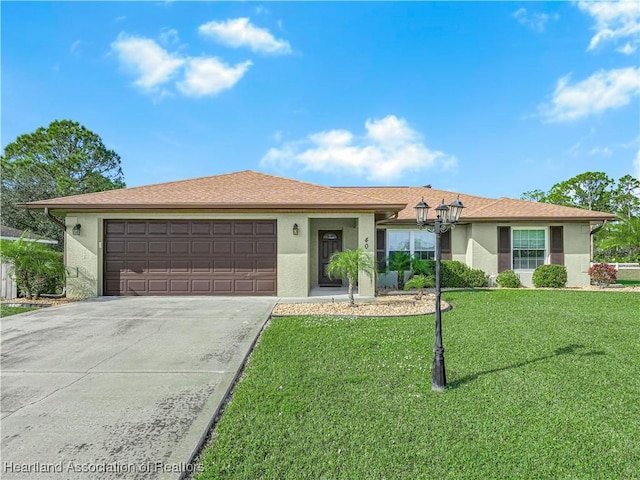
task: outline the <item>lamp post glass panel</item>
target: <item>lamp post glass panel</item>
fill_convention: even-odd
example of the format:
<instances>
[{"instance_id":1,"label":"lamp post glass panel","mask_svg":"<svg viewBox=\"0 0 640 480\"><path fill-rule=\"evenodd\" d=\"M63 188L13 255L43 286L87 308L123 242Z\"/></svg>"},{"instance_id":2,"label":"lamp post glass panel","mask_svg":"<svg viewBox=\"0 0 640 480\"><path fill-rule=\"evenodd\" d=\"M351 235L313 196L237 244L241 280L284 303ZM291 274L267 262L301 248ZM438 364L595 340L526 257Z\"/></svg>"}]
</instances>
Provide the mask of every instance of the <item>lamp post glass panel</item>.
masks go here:
<instances>
[{"instance_id":1,"label":"lamp post glass panel","mask_svg":"<svg viewBox=\"0 0 640 480\"><path fill-rule=\"evenodd\" d=\"M440 205L435 209L436 215L433 221L428 220L429 205L424 202L424 198L415 206L417 223L421 228L425 228L429 231L435 233L435 254L436 268L435 291L435 338L434 355L432 379L432 389L438 391L443 391L446 385L446 377L442 336L441 313L441 280L440 276L441 260L441 234L453 228L458 221L464 207L459 197L448 205L444 204L444 198Z\"/></svg>"}]
</instances>

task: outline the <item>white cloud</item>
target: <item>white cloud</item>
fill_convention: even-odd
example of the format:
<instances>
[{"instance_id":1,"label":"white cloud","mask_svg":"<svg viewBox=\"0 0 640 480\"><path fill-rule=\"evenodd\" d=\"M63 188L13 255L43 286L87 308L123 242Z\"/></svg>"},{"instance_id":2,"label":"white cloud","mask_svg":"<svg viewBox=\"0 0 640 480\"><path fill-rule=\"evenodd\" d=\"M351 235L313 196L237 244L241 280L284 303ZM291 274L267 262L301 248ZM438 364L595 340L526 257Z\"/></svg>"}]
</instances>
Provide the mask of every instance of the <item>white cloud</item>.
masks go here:
<instances>
[{"instance_id":1,"label":"white cloud","mask_svg":"<svg viewBox=\"0 0 640 480\"><path fill-rule=\"evenodd\" d=\"M271 148L261 160L262 167L285 169L300 167L304 170L317 172L336 173L346 172L353 175L362 176L372 181L385 182L394 180L407 172L415 172L438 166L442 168L450 168L456 165L455 157L426 147L417 131L411 128L404 119L391 115L381 119L367 120L365 124L366 133L360 137L346 130L331 130L315 133L302 140L287 142L280 148Z\"/></svg>"},{"instance_id":2,"label":"white cloud","mask_svg":"<svg viewBox=\"0 0 640 480\"><path fill-rule=\"evenodd\" d=\"M595 21L594 29L596 33L591 40L587 50L592 50L602 43L610 41L616 42L621 39L630 39L629 48L624 47L617 50L626 54L634 53L636 45L640 44L640 5L637 0L620 0L618 1L582 1L578 2L579 9L592 17Z\"/></svg>"},{"instance_id":3,"label":"white cloud","mask_svg":"<svg viewBox=\"0 0 640 480\"><path fill-rule=\"evenodd\" d=\"M154 91L159 86L169 81L172 77L185 63L184 59L168 52L151 39L141 37L129 36L121 32L111 46L112 50L117 54L122 65L136 75L135 85L147 91Z\"/></svg>"},{"instance_id":4,"label":"white cloud","mask_svg":"<svg viewBox=\"0 0 640 480\"><path fill-rule=\"evenodd\" d=\"M525 8L520 8L514 12L513 17L520 23L527 26L537 32L543 32L549 20L559 20L559 14L557 13L551 15L543 13L528 13Z\"/></svg>"},{"instance_id":5,"label":"white cloud","mask_svg":"<svg viewBox=\"0 0 640 480\"><path fill-rule=\"evenodd\" d=\"M177 83L178 90L185 95L195 97L214 95L222 91L233 87L242 77L253 63L247 60L232 67L225 64L214 57L199 57L188 59L185 75L183 80Z\"/></svg>"},{"instance_id":6,"label":"white cloud","mask_svg":"<svg viewBox=\"0 0 640 480\"><path fill-rule=\"evenodd\" d=\"M610 157L613 153L610 147L606 146L604 147L600 147L596 146L591 149L588 153L591 156L597 156Z\"/></svg>"},{"instance_id":7,"label":"white cloud","mask_svg":"<svg viewBox=\"0 0 640 480\"><path fill-rule=\"evenodd\" d=\"M76 41L72 43L69 49L70 53L75 56L79 56L82 54L82 50L83 46L86 43L81 40L76 40Z\"/></svg>"},{"instance_id":8,"label":"white cloud","mask_svg":"<svg viewBox=\"0 0 640 480\"><path fill-rule=\"evenodd\" d=\"M575 120L590 115L597 114L609 109L618 108L629 104L632 98L640 94L640 68L630 67L606 71L602 69L586 79L571 85L569 75L559 79L550 103L539 106L539 114L549 122L559 122Z\"/></svg>"},{"instance_id":9,"label":"white cloud","mask_svg":"<svg viewBox=\"0 0 640 480\"><path fill-rule=\"evenodd\" d=\"M637 45L630 45L632 44L628 42L622 47L620 47L616 49L616 51L629 55L633 53L637 50Z\"/></svg>"},{"instance_id":10,"label":"white cloud","mask_svg":"<svg viewBox=\"0 0 640 480\"><path fill-rule=\"evenodd\" d=\"M179 43L179 37L178 32L176 29L165 27L161 29L159 36L158 34L158 39L162 44L166 46L170 46Z\"/></svg>"},{"instance_id":11,"label":"white cloud","mask_svg":"<svg viewBox=\"0 0 640 480\"><path fill-rule=\"evenodd\" d=\"M275 54L288 54L292 53L290 45L287 41L275 38L267 29L260 28L253 25L248 18L237 18L220 22L212 21L202 25L198 29L200 34L212 38L220 43L234 48L247 47L255 52L259 52Z\"/></svg>"}]
</instances>

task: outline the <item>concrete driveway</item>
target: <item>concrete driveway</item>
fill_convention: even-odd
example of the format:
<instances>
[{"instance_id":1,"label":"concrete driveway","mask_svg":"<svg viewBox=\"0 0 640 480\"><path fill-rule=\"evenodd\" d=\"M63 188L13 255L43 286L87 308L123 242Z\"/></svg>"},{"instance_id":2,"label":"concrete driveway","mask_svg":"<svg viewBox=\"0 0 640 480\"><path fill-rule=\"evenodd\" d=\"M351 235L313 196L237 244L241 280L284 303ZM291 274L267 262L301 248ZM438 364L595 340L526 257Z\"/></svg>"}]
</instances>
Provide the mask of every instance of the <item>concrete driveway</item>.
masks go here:
<instances>
[{"instance_id":1,"label":"concrete driveway","mask_svg":"<svg viewBox=\"0 0 640 480\"><path fill-rule=\"evenodd\" d=\"M95 299L4 318L1 329L1 477L21 479L178 478L208 427L242 363L276 302L275 298L188 297L116 297Z\"/></svg>"}]
</instances>

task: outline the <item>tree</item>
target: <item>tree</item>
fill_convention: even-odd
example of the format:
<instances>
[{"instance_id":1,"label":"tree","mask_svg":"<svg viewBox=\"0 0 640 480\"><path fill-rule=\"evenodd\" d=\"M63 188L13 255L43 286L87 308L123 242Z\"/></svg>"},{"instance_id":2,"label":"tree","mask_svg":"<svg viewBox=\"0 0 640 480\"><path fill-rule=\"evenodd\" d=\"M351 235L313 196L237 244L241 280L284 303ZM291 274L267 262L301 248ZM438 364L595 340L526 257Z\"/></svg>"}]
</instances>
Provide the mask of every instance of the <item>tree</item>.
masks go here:
<instances>
[{"instance_id":1,"label":"tree","mask_svg":"<svg viewBox=\"0 0 640 480\"><path fill-rule=\"evenodd\" d=\"M598 233L597 242L598 254L595 256L602 261L607 260L619 261L640 262L640 217L620 217L616 222L605 225L603 229Z\"/></svg>"},{"instance_id":2,"label":"tree","mask_svg":"<svg viewBox=\"0 0 640 480\"><path fill-rule=\"evenodd\" d=\"M626 175L619 179L617 188L615 189L614 196L614 204L616 205L618 215L627 217L628 218L640 216L640 181L630 175Z\"/></svg>"},{"instance_id":3,"label":"tree","mask_svg":"<svg viewBox=\"0 0 640 480\"><path fill-rule=\"evenodd\" d=\"M22 294L29 299L33 298L37 299L46 287L53 280L59 283L64 280L65 270L63 262L62 253L54 251L45 245L27 238L25 233L16 241L2 240L0 250L0 258L12 265L17 282Z\"/></svg>"},{"instance_id":4,"label":"tree","mask_svg":"<svg viewBox=\"0 0 640 480\"><path fill-rule=\"evenodd\" d=\"M538 189L523 193L521 199L592 210L611 212L614 195L613 187L616 183L603 172L585 172L565 181L554 184L548 192L544 192Z\"/></svg>"},{"instance_id":5,"label":"tree","mask_svg":"<svg viewBox=\"0 0 640 480\"><path fill-rule=\"evenodd\" d=\"M360 248L355 250L346 250L336 252L331 256L327 271L330 278L342 278L348 280L348 294L350 305L355 307L355 303L353 291L358 279L358 275L361 271L366 274L369 278L373 278L376 269L376 265L372 256L366 253Z\"/></svg>"},{"instance_id":6,"label":"tree","mask_svg":"<svg viewBox=\"0 0 640 480\"><path fill-rule=\"evenodd\" d=\"M1 220L3 225L24 230L29 230L39 235L58 240L58 248L62 248L62 232L43 213L21 209L15 204L64 196L82 194L125 187L120 157L115 151L107 149L99 136L78 123L70 120L53 121L48 127L42 127L31 133L21 135L13 142L7 145L0 160L2 169L1 194Z\"/></svg>"}]
</instances>

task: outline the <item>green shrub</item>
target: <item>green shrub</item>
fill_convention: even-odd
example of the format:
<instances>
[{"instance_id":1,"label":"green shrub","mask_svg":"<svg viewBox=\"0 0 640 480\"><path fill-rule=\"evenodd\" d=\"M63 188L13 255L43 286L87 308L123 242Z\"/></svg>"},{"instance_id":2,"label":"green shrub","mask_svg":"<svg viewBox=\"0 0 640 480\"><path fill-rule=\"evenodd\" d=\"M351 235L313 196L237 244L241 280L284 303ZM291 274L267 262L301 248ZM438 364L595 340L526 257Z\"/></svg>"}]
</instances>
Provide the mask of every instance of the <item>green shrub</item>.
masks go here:
<instances>
[{"instance_id":1,"label":"green shrub","mask_svg":"<svg viewBox=\"0 0 640 480\"><path fill-rule=\"evenodd\" d=\"M615 284L617 280L617 272L614 266L605 263L599 263L590 267L588 271L592 283L603 286L610 284Z\"/></svg>"},{"instance_id":2,"label":"green shrub","mask_svg":"<svg viewBox=\"0 0 640 480\"><path fill-rule=\"evenodd\" d=\"M64 283L65 273L62 253L54 251L45 245L26 238L26 231L18 240L14 241L3 240L0 244L0 258L13 265L14 273L18 289L24 297L38 299L41 293L58 293L46 291L51 288L56 290Z\"/></svg>"},{"instance_id":3,"label":"green shrub","mask_svg":"<svg viewBox=\"0 0 640 480\"><path fill-rule=\"evenodd\" d=\"M496 283L501 287L510 288L519 288L522 286L521 281L518 275L512 270L508 270L501 272L497 275L496 279Z\"/></svg>"},{"instance_id":4,"label":"green shrub","mask_svg":"<svg viewBox=\"0 0 640 480\"><path fill-rule=\"evenodd\" d=\"M488 285L485 272L479 269L472 269L462 262L450 260L443 260L441 263L441 287L446 288L471 288L484 287ZM418 269L414 269L414 275L423 275L435 277L435 260L422 261Z\"/></svg>"},{"instance_id":5,"label":"green shrub","mask_svg":"<svg viewBox=\"0 0 640 480\"><path fill-rule=\"evenodd\" d=\"M485 272L479 269L470 269L466 276L470 287L474 288L487 287L488 285L488 280Z\"/></svg>"},{"instance_id":6,"label":"green shrub","mask_svg":"<svg viewBox=\"0 0 640 480\"><path fill-rule=\"evenodd\" d=\"M541 265L535 269L532 278L533 285L537 288L545 287L552 288L561 288L567 285L567 272L565 266L557 265Z\"/></svg>"}]
</instances>

